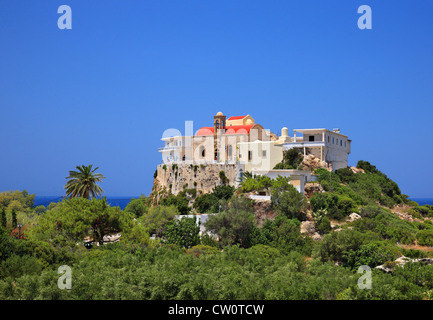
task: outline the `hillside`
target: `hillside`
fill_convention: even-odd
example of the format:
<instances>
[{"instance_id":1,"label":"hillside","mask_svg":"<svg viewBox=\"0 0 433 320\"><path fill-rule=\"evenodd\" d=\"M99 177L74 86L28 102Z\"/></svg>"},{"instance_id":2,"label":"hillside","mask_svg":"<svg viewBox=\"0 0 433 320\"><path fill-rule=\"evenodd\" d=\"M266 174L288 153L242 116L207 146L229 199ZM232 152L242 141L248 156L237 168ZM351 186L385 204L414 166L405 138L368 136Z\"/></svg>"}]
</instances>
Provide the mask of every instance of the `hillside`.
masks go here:
<instances>
[{"instance_id":1,"label":"hillside","mask_svg":"<svg viewBox=\"0 0 433 320\"><path fill-rule=\"evenodd\" d=\"M0 194L1 227L0 232L0 299L289 299L431 299L433 291L433 222L433 207L426 205L421 207L403 195L396 183L368 162L360 161L356 168L339 169L334 174L322 168L314 170L319 179L310 190L306 198L293 187L287 178L252 177L246 174L238 190L225 184L215 187L211 193L199 194L193 189L185 189L177 195L165 194L155 203L154 198L144 196L129 203L125 210L109 206L104 199L67 199L47 207L32 208L32 196L25 192L4 192ZM193 218L175 219L178 214L188 214L212 212L217 214L210 216L205 225L214 235L200 235ZM68 265L73 269L72 290L62 290L57 286L58 276L57 270L60 265ZM373 286L369 290L357 285L364 273L357 273L361 266L370 268ZM271 201L253 201L246 195L265 191L271 195ZM24 225L20 230L15 226L18 220Z\"/></svg>"}]
</instances>

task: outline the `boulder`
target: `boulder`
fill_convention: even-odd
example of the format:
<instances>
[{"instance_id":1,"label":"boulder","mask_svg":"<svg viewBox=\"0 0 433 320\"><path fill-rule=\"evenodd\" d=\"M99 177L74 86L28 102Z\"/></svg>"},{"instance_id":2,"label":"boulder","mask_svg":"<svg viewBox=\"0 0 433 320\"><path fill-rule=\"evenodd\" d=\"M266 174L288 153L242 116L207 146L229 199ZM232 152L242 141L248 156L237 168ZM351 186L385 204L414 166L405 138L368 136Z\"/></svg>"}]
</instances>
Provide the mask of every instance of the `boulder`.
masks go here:
<instances>
[{"instance_id":1,"label":"boulder","mask_svg":"<svg viewBox=\"0 0 433 320\"><path fill-rule=\"evenodd\" d=\"M316 232L312 235L312 239L316 241L318 241L322 240L323 237L318 233Z\"/></svg>"},{"instance_id":2,"label":"boulder","mask_svg":"<svg viewBox=\"0 0 433 320\"><path fill-rule=\"evenodd\" d=\"M314 222L312 221L303 221L302 223L301 221L300 232L306 234L310 236L313 236L316 232L316 226Z\"/></svg>"},{"instance_id":3,"label":"boulder","mask_svg":"<svg viewBox=\"0 0 433 320\"><path fill-rule=\"evenodd\" d=\"M303 170L308 170L313 171L319 168L324 168L329 169L328 166L328 164L324 161L322 161L318 158L311 154L309 154L304 157L301 166L302 164Z\"/></svg>"},{"instance_id":4,"label":"boulder","mask_svg":"<svg viewBox=\"0 0 433 320\"><path fill-rule=\"evenodd\" d=\"M307 198L310 198L316 192L320 193L324 192L323 188L319 183L315 183L309 182L305 184L305 194Z\"/></svg>"},{"instance_id":5,"label":"boulder","mask_svg":"<svg viewBox=\"0 0 433 320\"><path fill-rule=\"evenodd\" d=\"M352 167L349 168L353 171L352 172L356 174L361 173L365 173L364 169L358 168L352 166Z\"/></svg>"},{"instance_id":6,"label":"boulder","mask_svg":"<svg viewBox=\"0 0 433 320\"><path fill-rule=\"evenodd\" d=\"M402 266L402 267L407 263L411 262L413 263L417 263L432 264L433 262L433 258L427 258L413 259L403 256L401 256L394 261L394 265ZM378 269L388 273L392 272L392 268L391 267L387 267L385 265L381 265L376 267L376 269Z\"/></svg>"},{"instance_id":7,"label":"boulder","mask_svg":"<svg viewBox=\"0 0 433 320\"><path fill-rule=\"evenodd\" d=\"M355 213L351 213L348 218L347 220L348 222L352 222L359 219L363 219L362 218L359 214Z\"/></svg>"}]
</instances>

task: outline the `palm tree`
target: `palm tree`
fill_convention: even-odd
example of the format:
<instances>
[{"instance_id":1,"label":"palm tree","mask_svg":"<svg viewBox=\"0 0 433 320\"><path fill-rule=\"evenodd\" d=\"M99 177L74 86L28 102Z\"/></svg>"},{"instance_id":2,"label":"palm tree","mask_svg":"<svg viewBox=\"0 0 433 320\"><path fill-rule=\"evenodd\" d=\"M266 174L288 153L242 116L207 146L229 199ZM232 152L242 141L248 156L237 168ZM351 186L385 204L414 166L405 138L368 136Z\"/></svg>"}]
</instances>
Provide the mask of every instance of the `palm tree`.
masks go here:
<instances>
[{"instance_id":1,"label":"palm tree","mask_svg":"<svg viewBox=\"0 0 433 320\"><path fill-rule=\"evenodd\" d=\"M100 182L105 178L102 174L98 173L94 173L99 167L92 170L92 163L88 166L83 165L75 167L79 170L77 171L69 171L69 176L65 178L70 180L65 184L64 188L68 197L82 197L88 199L90 196L95 197L100 196L104 192L99 185L95 183Z\"/></svg>"}]
</instances>

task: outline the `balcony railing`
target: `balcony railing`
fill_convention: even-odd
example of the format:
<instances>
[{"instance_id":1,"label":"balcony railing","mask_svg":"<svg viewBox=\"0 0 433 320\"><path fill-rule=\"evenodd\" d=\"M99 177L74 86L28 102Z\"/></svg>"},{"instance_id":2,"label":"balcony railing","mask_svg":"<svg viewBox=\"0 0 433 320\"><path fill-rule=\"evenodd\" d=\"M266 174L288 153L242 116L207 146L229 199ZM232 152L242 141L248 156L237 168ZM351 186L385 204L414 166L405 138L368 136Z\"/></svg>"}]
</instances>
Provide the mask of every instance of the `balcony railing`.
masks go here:
<instances>
[{"instance_id":1,"label":"balcony railing","mask_svg":"<svg viewBox=\"0 0 433 320\"><path fill-rule=\"evenodd\" d=\"M284 146L285 149L290 148L309 147L318 147L322 146L322 147L326 146L326 142L322 141L305 141L303 142L299 142L285 143Z\"/></svg>"},{"instance_id":2,"label":"balcony railing","mask_svg":"<svg viewBox=\"0 0 433 320\"><path fill-rule=\"evenodd\" d=\"M188 149L190 147L180 146L166 146L158 148L158 151L161 152L171 151L178 150L184 148L184 149Z\"/></svg>"}]
</instances>

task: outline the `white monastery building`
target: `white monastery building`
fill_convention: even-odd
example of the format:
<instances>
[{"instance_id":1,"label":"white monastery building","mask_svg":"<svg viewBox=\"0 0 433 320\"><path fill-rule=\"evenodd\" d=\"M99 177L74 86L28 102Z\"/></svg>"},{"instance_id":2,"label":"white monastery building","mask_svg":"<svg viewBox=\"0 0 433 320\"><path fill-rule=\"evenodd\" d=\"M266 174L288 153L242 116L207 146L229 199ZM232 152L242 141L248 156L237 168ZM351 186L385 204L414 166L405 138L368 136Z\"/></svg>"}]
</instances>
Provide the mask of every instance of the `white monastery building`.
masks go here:
<instances>
[{"instance_id":1,"label":"white monastery building","mask_svg":"<svg viewBox=\"0 0 433 320\"><path fill-rule=\"evenodd\" d=\"M217 171L224 171L231 185L237 186L242 175L246 170L254 175L266 175L275 179L278 175L291 177L291 183L302 193L306 182L316 181L316 176L309 171L299 170L274 169L277 164L281 162L286 151L295 148L305 156L312 155L324 162L327 168L334 171L348 166L348 156L351 151L351 140L338 129L329 130L324 128L316 129L294 129L292 138L289 136L287 127L283 127L279 136L265 129L249 115L227 117L219 111L213 118L213 126L203 127L194 134L184 136L178 135L161 138L165 145L158 149L162 156L162 164L158 165L157 178L163 186L170 187L172 192L176 194L185 186L198 188L204 192L211 192L212 188L218 184L215 178L206 180L205 176ZM205 177L199 180L198 175Z\"/></svg>"}]
</instances>

